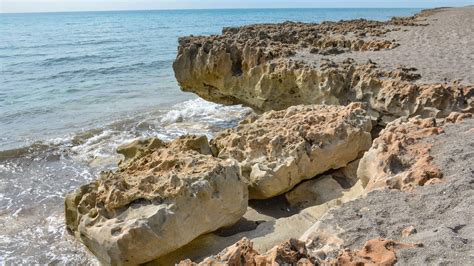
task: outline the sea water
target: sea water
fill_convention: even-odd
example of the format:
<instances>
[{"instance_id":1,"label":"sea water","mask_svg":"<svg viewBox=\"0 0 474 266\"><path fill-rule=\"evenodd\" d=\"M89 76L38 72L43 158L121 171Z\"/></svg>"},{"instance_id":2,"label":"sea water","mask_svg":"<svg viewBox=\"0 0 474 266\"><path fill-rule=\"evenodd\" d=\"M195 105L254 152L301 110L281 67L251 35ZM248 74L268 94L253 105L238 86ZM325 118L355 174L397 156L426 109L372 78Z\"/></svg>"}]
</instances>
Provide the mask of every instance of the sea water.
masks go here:
<instances>
[{"instance_id":1,"label":"sea water","mask_svg":"<svg viewBox=\"0 0 474 266\"><path fill-rule=\"evenodd\" d=\"M242 106L223 106L203 101L192 94L181 92L173 74L172 63L176 55L178 37L188 35L207 35L220 33L223 27L249 24L291 21L311 22L334 21L358 18L386 20L393 16L415 15L418 9L243 9L239 10L189 10L10 14L0 14L0 263L13 264L25 263L80 264L98 264L66 231L63 220L63 200L66 193L94 179L100 171L114 168L119 157L114 153L117 146L135 139L155 136L167 140L189 133L211 136L217 131L234 125L250 111Z\"/></svg>"}]
</instances>

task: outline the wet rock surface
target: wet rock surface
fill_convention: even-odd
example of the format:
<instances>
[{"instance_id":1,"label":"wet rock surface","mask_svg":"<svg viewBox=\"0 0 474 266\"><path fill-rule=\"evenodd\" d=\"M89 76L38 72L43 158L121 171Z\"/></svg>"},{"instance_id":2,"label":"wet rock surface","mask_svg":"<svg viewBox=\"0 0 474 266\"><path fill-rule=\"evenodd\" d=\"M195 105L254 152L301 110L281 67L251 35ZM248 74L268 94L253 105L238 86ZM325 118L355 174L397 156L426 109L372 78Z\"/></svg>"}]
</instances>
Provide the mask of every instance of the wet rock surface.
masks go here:
<instances>
[{"instance_id":1,"label":"wet rock surface","mask_svg":"<svg viewBox=\"0 0 474 266\"><path fill-rule=\"evenodd\" d=\"M67 196L65 210L67 227L105 264L134 264L146 262L170 252L186 244L200 235L237 222L247 209L248 196L247 185L241 177L238 167L234 161L221 160L203 152L202 148L207 142L206 137L186 136L169 143L153 140L155 150L139 156L124 162L117 171L105 173L96 181L80 188ZM142 147L143 143L135 143L135 146ZM130 144L126 149L131 150ZM206 151L210 151L208 144Z\"/></svg>"}]
</instances>

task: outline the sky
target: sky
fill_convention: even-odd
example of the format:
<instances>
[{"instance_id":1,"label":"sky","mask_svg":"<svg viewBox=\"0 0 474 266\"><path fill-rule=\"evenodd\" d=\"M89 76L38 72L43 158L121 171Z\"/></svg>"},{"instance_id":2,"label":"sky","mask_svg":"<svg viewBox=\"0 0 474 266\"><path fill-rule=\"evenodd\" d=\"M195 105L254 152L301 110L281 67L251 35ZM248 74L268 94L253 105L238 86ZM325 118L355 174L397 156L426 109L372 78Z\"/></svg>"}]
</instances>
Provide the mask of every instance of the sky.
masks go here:
<instances>
[{"instance_id":1,"label":"sky","mask_svg":"<svg viewBox=\"0 0 474 266\"><path fill-rule=\"evenodd\" d=\"M457 6L474 5L474 0L257 0L170 0L0 0L0 12L4 13L19 12L51 12L74 11L94 11L117 10L146 10L169 9L203 9L234 8L295 8L310 7L314 8L341 7L424 7L422 8L445 6Z\"/></svg>"}]
</instances>

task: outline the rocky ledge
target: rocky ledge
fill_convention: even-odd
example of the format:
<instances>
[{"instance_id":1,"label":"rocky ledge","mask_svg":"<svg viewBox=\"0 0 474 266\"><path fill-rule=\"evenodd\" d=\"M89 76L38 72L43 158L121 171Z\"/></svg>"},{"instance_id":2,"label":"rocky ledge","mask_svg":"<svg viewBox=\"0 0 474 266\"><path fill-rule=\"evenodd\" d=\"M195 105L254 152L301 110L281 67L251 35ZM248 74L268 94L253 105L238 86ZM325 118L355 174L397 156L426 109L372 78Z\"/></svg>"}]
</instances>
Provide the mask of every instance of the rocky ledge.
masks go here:
<instances>
[{"instance_id":1,"label":"rocky ledge","mask_svg":"<svg viewBox=\"0 0 474 266\"><path fill-rule=\"evenodd\" d=\"M209 142L205 136L183 136L168 143L156 138L136 141L117 149L123 158L115 171L102 173L98 179L67 195L65 203L66 224L69 231L89 248L104 264L131 265L147 263L154 265L341 265L445 264L466 265L471 263L474 238L472 217L474 158L474 87L470 81L471 65L441 67L440 76L451 76L453 67L461 79L429 80L431 68L439 69L439 65L426 66L430 58L439 54L430 43L431 54L416 43L410 44L425 60L420 60L420 72L412 66L396 66L383 60L370 60L384 54L391 60L413 61L404 51L408 51L412 35L429 39L439 30L443 32L461 31L460 24L474 13L474 7L425 11L408 18L395 18L386 22L360 20L311 24L289 22L223 29L223 35L181 38L174 70L183 90L192 91L205 99L224 104L244 104L256 110L237 126L217 133ZM463 63L474 45L458 47L459 43L473 41L460 36L456 42L445 40L433 46L454 45L446 51Z\"/></svg>"},{"instance_id":2,"label":"rocky ledge","mask_svg":"<svg viewBox=\"0 0 474 266\"><path fill-rule=\"evenodd\" d=\"M389 67L379 67L378 62L370 60L371 55L382 49L412 49L397 44L396 40L388 40L386 36L392 32L403 32L415 27L427 27L425 17L431 13L427 11L410 18L396 18L386 22L360 20L336 22L326 22L319 24L292 23L256 25L224 29L221 35L204 37L198 36L184 37L179 40L178 55L173 65L178 82L184 91L190 91L209 101L225 104L241 104L251 107L258 112L284 109L292 105L305 104L324 104L345 105L351 102L366 102L373 117L383 125L401 116L444 117L453 111L474 112L474 86L458 83L454 81L446 82L414 83L421 77L416 68L409 66L396 65ZM353 60L351 56L356 55L354 51L366 55L366 62Z\"/></svg>"}]
</instances>

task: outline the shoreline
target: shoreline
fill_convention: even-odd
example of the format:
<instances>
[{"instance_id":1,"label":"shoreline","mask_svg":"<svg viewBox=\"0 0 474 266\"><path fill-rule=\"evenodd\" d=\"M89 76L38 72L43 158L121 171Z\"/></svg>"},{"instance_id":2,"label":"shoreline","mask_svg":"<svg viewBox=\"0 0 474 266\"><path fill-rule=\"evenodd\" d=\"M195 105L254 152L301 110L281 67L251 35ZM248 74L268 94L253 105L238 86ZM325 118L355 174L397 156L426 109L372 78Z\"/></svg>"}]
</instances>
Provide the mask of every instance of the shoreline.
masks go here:
<instances>
[{"instance_id":1,"label":"shoreline","mask_svg":"<svg viewBox=\"0 0 474 266\"><path fill-rule=\"evenodd\" d=\"M410 230L400 220L386 226L393 234L375 232L370 227L365 249L358 250L361 236L358 229L346 234L342 227L352 202L372 201L389 193L395 202L409 192L426 189L430 198L441 184L454 181L444 173L452 171L449 164L442 163L433 150L448 150L444 143L463 146L458 134L471 134L472 114L474 110L474 86L470 85L469 69L461 61L470 59L460 54L458 75L467 74L467 84L453 80L429 80L433 62L416 61L428 65L400 66L396 61L387 69L380 61L402 57L394 53L406 51L413 34L423 40L438 32L450 32L474 12L474 8L425 10L409 18L395 17L386 22L357 20L311 24L291 22L224 28L221 35L184 37L179 40L178 55L173 65L178 82L183 90L193 92L205 99L226 105L241 104L252 107L258 114L250 115L237 126L220 132L212 139L188 135L166 143L157 138L138 141L122 147L117 151L125 156L117 171L104 173L101 178L66 196L66 223L69 230L103 262L132 264L150 262L154 265L199 265L193 262L230 264L243 260L251 265L263 263L303 263L310 265L329 263L349 264L353 262L395 264L398 259L413 262L414 256L405 256L397 249L407 249L425 258L430 251L421 243L408 242L399 236L425 233L425 220L412 205L408 207L414 220ZM397 214L388 214L384 204L361 203L360 210L374 208L375 214L382 212L402 220L406 210L399 209ZM446 44L451 55L471 49L458 44L472 41L469 35ZM421 58L436 54L439 44L429 43L428 47L409 46ZM431 244L445 235L432 234L422 240ZM448 251L444 255L460 262L468 260ZM433 72L451 71L449 61L445 64ZM462 151L465 164L469 165L474 157ZM349 57L362 53L365 64ZM454 10L465 14L448 17ZM458 172L466 182L469 174ZM226 182L236 188L231 191Z\"/></svg>"},{"instance_id":2,"label":"shoreline","mask_svg":"<svg viewBox=\"0 0 474 266\"><path fill-rule=\"evenodd\" d=\"M198 265L190 261L232 264L234 258L251 264L260 261L277 262L280 255L292 260L283 262L313 264L338 262L342 264L370 258L375 264L379 254L388 254L400 263L417 264L435 260L440 253L451 263L469 262L470 257L457 255L473 249L474 235L470 234L472 210L461 201L471 198L469 172L474 164L474 158L467 148L474 133L474 82L465 61L469 62L472 46L461 48L461 44L472 41L466 36L438 47L436 42L423 46L410 45L432 34L453 11L474 10L472 6L464 8L443 8L424 10L414 18L396 18L387 22L356 20L342 22L258 24L223 29L224 42L231 43L236 40L239 45L221 46L219 36L190 37L191 45L181 42L175 70L184 91L191 91L208 100L231 105L241 103L254 108L255 113L240 111L241 123L228 129L224 126L233 107L221 107L215 110L215 125L203 117L204 129L198 130L194 124L185 121L189 112L177 108L160 119L162 124L182 123L187 135L177 138L144 138L118 148L118 153L87 163L93 168L106 164L115 165L104 174L72 172L62 158L64 151L60 148L44 158L31 158L34 162L0 155L0 161L17 160L32 167L31 173L59 164L64 171L53 170L49 174L70 176L69 189L80 188L68 194L66 202L66 225L76 236L76 242L55 243L68 254L70 243L78 247L76 254L81 254L80 239L103 262L142 263L156 257L146 244L133 253L128 248L141 245L140 239L132 239L143 232L159 235L158 244L161 256L147 265ZM401 59L416 54L422 58L447 50L447 58L460 49L464 49L452 58L458 66L445 59L441 65L414 59L405 61ZM379 237L396 248L360 256L363 244L380 246ZM278 38L267 47L251 41L255 30L261 27L268 36L258 33L257 38ZM315 43L307 33L292 37L291 28L304 32L313 27L328 27L318 31ZM325 83L320 94L308 94L316 85L300 85L308 80ZM438 33L454 31L460 27L455 18ZM209 140L191 136L204 131L215 132ZM161 231L163 217L177 226ZM386 198L396 214L387 215ZM20 216L29 212L33 218L36 211L19 209ZM441 238L447 245L431 249ZM445 204L453 205L438 213L436 208ZM311 44L292 43L308 37ZM408 236L402 235L409 226L415 227ZM182 52L196 44L197 49L186 54ZM377 168L371 161L377 161L386 168ZM446 215L458 215L458 219L445 219ZM401 61L411 63L404 66L396 65ZM414 49L409 53L404 52L408 46ZM202 109L192 113L200 117ZM413 195L422 195L410 203ZM449 245L456 245L456 251L450 250ZM440 233L430 232L434 226ZM430 214L418 215L427 209ZM447 195L438 198L440 191ZM234 190L227 188L230 181Z\"/></svg>"}]
</instances>

